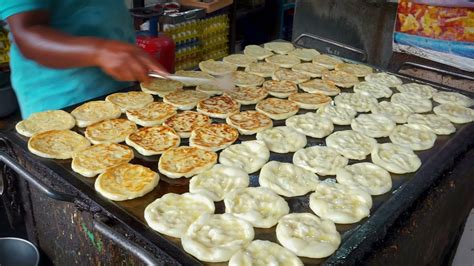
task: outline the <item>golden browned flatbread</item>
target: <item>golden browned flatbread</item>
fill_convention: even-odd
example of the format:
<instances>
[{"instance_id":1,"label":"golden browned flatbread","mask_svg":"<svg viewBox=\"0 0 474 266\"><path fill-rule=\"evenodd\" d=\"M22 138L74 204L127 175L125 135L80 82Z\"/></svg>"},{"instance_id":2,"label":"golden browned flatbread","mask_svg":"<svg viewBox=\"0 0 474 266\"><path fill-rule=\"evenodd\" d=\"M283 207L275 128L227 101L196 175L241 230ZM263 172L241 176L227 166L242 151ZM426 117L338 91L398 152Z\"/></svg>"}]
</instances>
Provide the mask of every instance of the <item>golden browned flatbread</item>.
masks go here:
<instances>
[{"instance_id":1,"label":"golden browned flatbread","mask_svg":"<svg viewBox=\"0 0 474 266\"><path fill-rule=\"evenodd\" d=\"M72 128L75 126L76 122L73 116L65 111L59 110L53 110L51 111L46 111L37 113L33 113L28 119L23 120L16 124L16 128L17 132L24 136L29 137L35 134L40 133L51 130L67 130Z\"/></svg>"},{"instance_id":2,"label":"golden browned flatbread","mask_svg":"<svg viewBox=\"0 0 474 266\"><path fill-rule=\"evenodd\" d=\"M123 201L141 197L154 189L159 184L159 174L146 167L139 165L124 163L108 169L96 178L95 187L96 191L106 198L115 201Z\"/></svg>"},{"instance_id":3,"label":"golden browned flatbread","mask_svg":"<svg viewBox=\"0 0 474 266\"><path fill-rule=\"evenodd\" d=\"M105 100L113 103L120 107L121 111L124 112L130 109L137 108L141 108L152 102L154 100L152 95L143 92L131 91L132 92L117 93L111 94L107 96Z\"/></svg>"},{"instance_id":4,"label":"golden browned flatbread","mask_svg":"<svg viewBox=\"0 0 474 266\"><path fill-rule=\"evenodd\" d=\"M232 74L232 78L234 82L235 85L241 87L253 87L262 85L265 80L263 77L253 74L241 71L237 71Z\"/></svg>"},{"instance_id":5,"label":"golden browned flatbread","mask_svg":"<svg viewBox=\"0 0 474 266\"><path fill-rule=\"evenodd\" d=\"M171 178L189 177L203 172L215 165L217 161L218 156L215 152L209 151L195 147L181 146L182 147L173 148L168 150L161 155L158 165L159 171L163 174Z\"/></svg>"},{"instance_id":6,"label":"golden browned flatbread","mask_svg":"<svg viewBox=\"0 0 474 266\"><path fill-rule=\"evenodd\" d=\"M126 144L134 148L141 154L146 156L157 155L162 153L167 150L171 148L178 147L180 143L180 138L176 132L171 128L167 126L156 126L152 127L146 127L142 128L126 137Z\"/></svg>"},{"instance_id":7,"label":"golden browned flatbread","mask_svg":"<svg viewBox=\"0 0 474 266\"><path fill-rule=\"evenodd\" d=\"M326 81L330 81L334 83L336 85L340 87L346 88L350 88L359 83L359 80L357 76L343 71L335 70L331 70L333 71L324 71L323 74L322 79Z\"/></svg>"},{"instance_id":8,"label":"golden browned flatbread","mask_svg":"<svg viewBox=\"0 0 474 266\"><path fill-rule=\"evenodd\" d=\"M202 92L191 90L185 90L181 91L177 91L173 93L167 94L163 99L164 102L172 105L181 110L189 110L195 107L200 100L206 99L210 96L207 94Z\"/></svg>"},{"instance_id":9,"label":"golden browned flatbread","mask_svg":"<svg viewBox=\"0 0 474 266\"><path fill-rule=\"evenodd\" d=\"M272 120L267 116L259 112L255 111L246 111L237 113L230 116L225 120L230 125L238 129L241 134L246 135L250 135L255 134L273 126Z\"/></svg>"},{"instance_id":10,"label":"golden browned flatbread","mask_svg":"<svg viewBox=\"0 0 474 266\"><path fill-rule=\"evenodd\" d=\"M230 115L239 112L240 108L240 104L228 96L216 96L211 98L200 101L197 106L197 111L204 114L214 118L226 118Z\"/></svg>"},{"instance_id":11,"label":"golden browned flatbread","mask_svg":"<svg viewBox=\"0 0 474 266\"><path fill-rule=\"evenodd\" d=\"M129 120L134 122L142 126L147 127L151 126L160 125L168 118L176 114L176 108L169 104L161 102L152 102L144 107L136 109L130 109L126 111L126 115Z\"/></svg>"},{"instance_id":12,"label":"golden browned flatbread","mask_svg":"<svg viewBox=\"0 0 474 266\"><path fill-rule=\"evenodd\" d=\"M255 104L267 97L268 93L268 92L265 88L257 87L239 87L232 90L226 91L225 95L229 96L240 104L245 105Z\"/></svg>"},{"instance_id":13,"label":"golden browned flatbread","mask_svg":"<svg viewBox=\"0 0 474 266\"><path fill-rule=\"evenodd\" d=\"M220 61L208 60L199 63L199 68L203 71L209 74L217 76L221 76L224 75L229 74L237 70L237 66L233 64Z\"/></svg>"},{"instance_id":14,"label":"golden browned flatbread","mask_svg":"<svg viewBox=\"0 0 474 266\"><path fill-rule=\"evenodd\" d=\"M205 125L211 124L212 120L206 115L197 112L191 111L185 111L180 113L179 113L174 116L167 119L164 123L164 125L168 126L174 129L178 133L181 138L189 138L191 134L192 130Z\"/></svg>"},{"instance_id":15,"label":"golden browned flatbread","mask_svg":"<svg viewBox=\"0 0 474 266\"><path fill-rule=\"evenodd\" d=\"M180 82L172 80L164 79L160 79L156 78L148 82L144 82L140 83L140 86L143 92L148 93L153 95L157 95L160 97L164 97L166 94L180 90L184 87L184 84Z\"/></svg>"},{"instance_id":16,"label":"golden browned flatbread","mask_svg":"<svg viewBox=\"0 0 474 266\"><path fill-rule=\"evenodd\" d=\"M265 78L267 77L271 77L275 71L277 71L280 67L274 64L269 63L265 62L257 62L248 65L245 70L246 72L254 74Z\"/></svg>"},{"instance_id":17,"label":"golden browned flatbread","mask_svg":"<svg viewBox=\"0 0 474 266\"><path fill-rule=\"evenodd\" d=\"M192 131L190 139L190 146L196 147L211 151L217 151L225 148L230 145L236 141L239 135L238 131L234 128L226 124L210 124L198 128Z\"/></svg>"},{"instance_id":18,"label":"golden browned flatbread","mask_svg":"<svg viewBox=\"0 0 474 266\"><path fill-rule=\"evenodd\" d=\"M90 146L90 142L85 138L79 134L73 131L69 130L52 130L33 135L28 142L28 148L30 152L41 157L47 158L58 159L68 159L72 157L75 153L84 149Z\"/></svg>"},{"instance_id":19,"label":"golden browned flatbread","mask_svg":"<svg viewBox=\"0 0 474 266\"><path fill-rule=\"evenodd\" d=\"M290 81L295 83L298 84L308 81L311 77L309 75L301 73L302 72L296 72L292 70L288 69L281 69L276 71L275 71L272 76L273 81L274 80L285 81Z\"/></svg>"},{"instance_id":20,"label":"golden browned flatbread","mask_svg":"<svg viewBox=\"0 0 474 266\"><path fill-rule=\"evenodd\" d=\"M300 108L307 109L312 109L314 110L320 108L320 107L331 103L332 99L328 96L323 94L315 93L297 93L290 95L288 99L291 101L295 102Z\"/></svg>"},{"instance_id":21,"label":"golden browned flatbread","mask_svg":"<svg viewBox=\"0 0 474 266\"><path fill-rule=\"evenodd\" d=\"M70 114L76 119L76 123L78 127L86 127L93 124L104 120L117 118L121 116L121 109L116 105L110 102L104 101L92 101L83 104L73 110Z\"/></svg>"},{"instance_id":22,"label":"golden browned flatbread","mask_svg":"<svg viewBox=\"0 0 474 266\"><path fill-rule=\"evenodd\" d=\"M268 98L256 104L256 110L262 113L275 120L282 120L290 117L296 114L300 110L297 104L291 101L282 99L272 98Z\"/></svg>"},{"instance_id":23,"label":"golden browned flatbread","mask_svg":"<svg viewBox=\"0 0 474 266\"><path fill-rule=\"evenodd\" d=\"M329 96L333 96L337 95L342 91L336 86L335 86L334 82L325 80L317 79L315 79L299 84L299 88L300 88L306 92L311 93L319 93L324 94Z\"/></svg>"},{"instance_id":24,"label":"golden browned flatbread","mask_svg":"<svg viewBox=\"0 0 474 266\"><path fill-rule=\"evenodd\" d=\"M297 92L297 86L294 82L285 80L281 81L271 80L267 81L266 80L262 87L267 90L270 95L280 98L285 98L292 94Z\"/></svg>"},{"instance_id":25,"label":"golden browned flatbread","mask_svg":"<svg viewBox=\"0 0 474 266\"><path fill-rule=\"evenodd\" d=\"M131 161L134 157L133 150L127 146L113 143L111 144L100 144L91 146L76 153L73 157L71 165L72 170L86 177L93 177L104 172L107 169L114 166Z\"/></svg>"},{"instance_id":26,"label":"golden browned flatbread","mask_svg":"<svg viewBox=\"0 0 474 266\"><path fill-rule=\"evenodd\" d=\"M373 73L373 69L370 67L365 65L359 64L343 63L335 66L336 70L345 72L354 75L358 77L364 77L372 73Z\"/></svg>"},{"instance_id":27,"label":"golden browned flatbread","mask_svg":"<svg viewBox=\"0 0 474 266\"><path fill-rule=\"evenodd\" d=\"M122 119L112 119L99 122L94 124L87 127L85 132L85 136L94 144L119 143L124 141L127 136L137 130L136 124L126 119Z\"/></svg>"}]
</instances>

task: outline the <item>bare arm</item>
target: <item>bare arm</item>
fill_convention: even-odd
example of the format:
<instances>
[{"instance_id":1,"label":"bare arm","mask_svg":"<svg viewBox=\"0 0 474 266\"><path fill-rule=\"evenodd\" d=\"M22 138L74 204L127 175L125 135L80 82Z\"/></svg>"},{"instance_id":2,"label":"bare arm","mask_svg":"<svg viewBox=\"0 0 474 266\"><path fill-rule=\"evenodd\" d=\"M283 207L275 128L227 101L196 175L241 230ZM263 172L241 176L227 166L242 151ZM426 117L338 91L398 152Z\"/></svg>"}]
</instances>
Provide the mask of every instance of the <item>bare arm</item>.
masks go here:
<instances>
[{"instance_id":1,"label":"bare arm","mask_svg":"<svg viewBox=\"0 0 474 266\"><path fill-rule=\"evenodd\" d=\"M166 75L166 71L155 61L146 54L143 50L133 45L116 41L109 40L91 37L77 37L69 35L54 29L49 26L49 13L46 11L32 11L14 15L8 18L8 22L16 44L25 57L47 67L59 69L81 67L99 67L108 74L118 80L125 81L133 81L135 80L144 81L148 79L147 72L154 71Z\"/></svg>"}]
</instances>

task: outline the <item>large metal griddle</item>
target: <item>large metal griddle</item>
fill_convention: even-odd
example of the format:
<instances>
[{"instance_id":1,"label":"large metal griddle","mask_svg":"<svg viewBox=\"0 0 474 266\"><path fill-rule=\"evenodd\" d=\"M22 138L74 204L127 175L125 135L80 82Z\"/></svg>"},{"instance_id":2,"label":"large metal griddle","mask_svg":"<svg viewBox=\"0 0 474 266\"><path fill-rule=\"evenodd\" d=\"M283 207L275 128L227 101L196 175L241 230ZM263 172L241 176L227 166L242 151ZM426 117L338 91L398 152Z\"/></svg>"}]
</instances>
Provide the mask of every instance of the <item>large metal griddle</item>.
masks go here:
<instances>
[{"instance_id":1,"label":"large metal griddle","mask_svg":"<svg viewBox=\"0 0 474 266\"><path fill-rule=\"evenodd\" d=\"M419 195L429 187L447 169L454 165L455 161L474 146L474 123L460 125L456 125L457 133L447 136L438 136L434 147L428 150L417 152L423 163L420 169L414 173L402 175L392 174L393 187L391 191L383 195L373 197L373 206L371 210L371 216L357 223L349 225L337 225L337 230L342 234L342 243L338 250L331 257L324 259L313 259L301 258L306 265L354 263L360 262L375 243L383 238L387 230L397 217L409 207ZM188 191L189 178L171 179L162 175L158 186L151 192L141 198L120 202L114 202L104 198L94 191L94 178L86 178L72 171L70 167L71 160L54 160L41 158L29 153L27 147L28 139L17 133L14 128L14 123L10 123L7 128L0 133L1 137L27 157L53 173L69 186L81 192L71 197L64 197L55 195L55 191L43 191L60 200L73 201L79 205L92 203L97 205L102 215L115 219L127 229L141 237L149 244L155 246L175 259L177 264L194 265L203 264L182 250L179 239L159 234L147 226L143 214L145 207L154 200L167 193L183 193ZM300 197L286 198L290 208L290 212L312 212L309 207L309 194ZM32 175L22 169L18 162L12 162L12 157L1 155L0 159L5 162L29 181L39 180L43 184L45 178ZM135 152L135 157L131 163L140 164L157 171L158 156L143 156ZM276 242L275 227L268 229L255 229L257 239L264 239ZM270 159L285 162L292 162L293 153L279 154L272 152ZM325 139L318 139L307 137L308 141L307 147L318 145L325 145ZM441 87L435 84L428 84L440 90L457 91L473 98L474 94L458 91L453 88ZM250 186L258 186L258 172L250 175ZM426 83L409 77L398 75L405 83L410 82ZM224 204L219 201L216 205L216 213L224 213ZM255 135L249 136L241 135L236 143L243 141L255 139ZM335 131L350 129L350 126L335 126ZM241 110L254 110L254 105L242 106ZM284 126L284 120L274 121L274 126ZM379 143L389 142L389 138L378 138ZM225 123L224 119L213 119L215 123ZM102 223L98 221L96 229L104 229ZM188 139L182 139L181 145L188 145ZM78 104L64 109L71 112ZM123 91L138 90L137 85ZM145 251L137 255L145 256L152 255ZM74 128L73 130L83 133L84 129ZM345 92L352 92L352 89L341 89ZM104 232L110 232L110 228L105 227ZM309 112L303 109L297 114ZM350 160L349 164L361 161ZM335 178L331 177L320 177L320 179ZM155 101L162 100L155 96Z\"/></svg>"}]
</instances>

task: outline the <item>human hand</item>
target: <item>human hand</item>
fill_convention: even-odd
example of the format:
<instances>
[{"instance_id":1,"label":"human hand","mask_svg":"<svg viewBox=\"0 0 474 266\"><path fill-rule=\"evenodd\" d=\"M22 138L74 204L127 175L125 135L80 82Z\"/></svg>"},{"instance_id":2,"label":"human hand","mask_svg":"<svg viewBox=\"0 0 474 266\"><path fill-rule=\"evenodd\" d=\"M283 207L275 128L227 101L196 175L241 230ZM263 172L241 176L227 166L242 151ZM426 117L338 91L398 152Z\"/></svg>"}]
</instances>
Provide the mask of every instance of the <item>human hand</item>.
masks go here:
<instances>
[{"instance_id":1,"label":"human hand","mask_svg":"<svg viewBox=\"0 0 474 266\"><path fill-rule=\"evenodd\" d=\"M98 48L96 54L96 64L107 74L120 81L137 81L146 82L151 78L147 74L152 71L163 76L169 75L169 73L155 60L139 47L129 44L116 41L112 41L106 40Z\"/></svg>"}]
</instances>

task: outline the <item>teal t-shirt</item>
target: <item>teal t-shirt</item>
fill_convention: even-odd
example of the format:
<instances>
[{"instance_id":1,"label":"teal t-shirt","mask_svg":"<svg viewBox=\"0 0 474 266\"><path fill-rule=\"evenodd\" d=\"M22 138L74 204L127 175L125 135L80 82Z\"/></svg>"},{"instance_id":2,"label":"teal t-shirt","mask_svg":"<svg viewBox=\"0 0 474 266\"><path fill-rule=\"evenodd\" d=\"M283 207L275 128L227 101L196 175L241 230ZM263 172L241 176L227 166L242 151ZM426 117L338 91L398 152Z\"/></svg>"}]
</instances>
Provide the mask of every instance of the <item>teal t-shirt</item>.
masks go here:
<instances>
[{"instance_id":1,"label":"teal t-shirt","mask_svg":"<svg viewBox=\"0 0 474 266\"><path fill-rule=\"evenodd\" d=\"M24 58L12 39L12 45L10 54L11 60L10 64L12 75L12 84L19 101L23 118L27 118L32 113L47 110L58 109L110 93L119 89L126 87L128 83L119 82L104 73L101 69L93 67L87 68L55 69L42 66L35 62ZM48 10L50 14L51 27L74 36L84 36L97 37L133 43L135 39L131 17L125 5L125 0L0 0L0 18L5 19L12 15L33 10Z\"/></svg>"}]
</instances>

